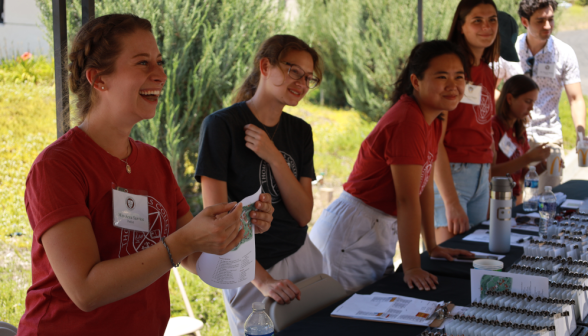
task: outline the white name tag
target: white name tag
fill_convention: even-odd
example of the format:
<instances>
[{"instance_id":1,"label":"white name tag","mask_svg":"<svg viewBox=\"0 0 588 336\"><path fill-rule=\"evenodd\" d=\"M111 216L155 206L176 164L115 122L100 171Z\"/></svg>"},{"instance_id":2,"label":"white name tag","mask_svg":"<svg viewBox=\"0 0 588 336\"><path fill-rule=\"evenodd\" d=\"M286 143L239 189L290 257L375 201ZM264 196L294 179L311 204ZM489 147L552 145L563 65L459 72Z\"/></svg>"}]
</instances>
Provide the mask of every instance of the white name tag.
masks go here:
<instances>
[{"instance_id":1,"label":"white name tag","mask_svg":"<svg viewBox=\"0 0 588 336\"><path fill-rule=\"evenodd\" d=\"M538 65L538 69L537 76L540 77L551 78L555 78L556 72L555 64L551 63L539 63Z\"/></svg>"},{"instance_id":2,"label":"white name tag","mask_svg":"<svg viewBox=\"0 0 588 336\"><path fill-rule=\"evenodd\" d=\"M516 146L508 136L506 133L505 133L499 142L499 147L504 154L509 158L513 155L517 147Z\"/></svg>"},{"instance_id":3,"label":"white name tag","mask_svg":"<svg viewBox=\"0 0 588 336\"><path fill-rule=\"evenodd\" d=\"M137 195L113 189L113 222L115 227L138 231L149 232L148 200L147 196Z\"/></svg>"},{"instance_id":4,"label":"white name tag","mask_svg":"<svg viewBox=\"0 0 588 336\"><path fill-rule=\"evenodd\" d=\"M480 85L466 84L465 90L464 91L464 95L461 101L461 103L463 103L475 105L481 105L482 86Z\"/></svg>"}]
</instances>

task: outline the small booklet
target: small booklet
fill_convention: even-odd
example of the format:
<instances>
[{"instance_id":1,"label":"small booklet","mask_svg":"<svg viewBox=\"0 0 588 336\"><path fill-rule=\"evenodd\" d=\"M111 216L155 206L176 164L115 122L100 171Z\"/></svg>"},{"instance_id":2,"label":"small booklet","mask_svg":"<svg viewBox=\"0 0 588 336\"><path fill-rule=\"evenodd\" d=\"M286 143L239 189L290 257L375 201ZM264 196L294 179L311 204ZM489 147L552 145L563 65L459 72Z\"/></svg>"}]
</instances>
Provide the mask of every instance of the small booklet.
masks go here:
<instances>
[{"instance_id":1,"label":"small booklet","mask_svg":"<svg viewBox=\"0 0 588 336\"><path fill-rule=\"evenodd\" d=\"M392 294L388 294L376 292L369 295L365 295L355 294L334 310L330 315L333 317L364 320L380 322L393 323L422 326L439 325L444 321L435 319L436 315L434 311L445 303L418 299ZM449 311L454 307L451 303Z\"/></svg>"},{"instance_id":2,"label":"small booklet","mask_svg":"<svg viewBox=\"0 0 588 336\"><path fill-rule=\"evenodd\" d=\"M252 281L255 275L255 237L254 226L251 222L249 212L255 209L254 205L261 195L262 187L256 193L243 199L240 203L243 205L242 209L241 217L242 230L246 230L244 236L240 243L232 250L221 256L207 253L202 253L196 265L197 272L201 279L210 286L223 289L232 289L241 287Z\"/></svg>"}]
</instances>

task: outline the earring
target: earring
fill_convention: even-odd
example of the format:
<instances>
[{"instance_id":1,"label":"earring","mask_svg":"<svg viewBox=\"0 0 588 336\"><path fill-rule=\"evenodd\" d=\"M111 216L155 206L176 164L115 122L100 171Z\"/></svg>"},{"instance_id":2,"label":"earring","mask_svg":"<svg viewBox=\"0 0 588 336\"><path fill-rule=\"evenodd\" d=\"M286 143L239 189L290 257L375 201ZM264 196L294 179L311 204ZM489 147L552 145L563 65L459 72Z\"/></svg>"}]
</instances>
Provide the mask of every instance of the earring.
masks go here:
<instances>
[{"instance_id":1,"label":"earring","mask_svg":"<svg viewBox=\"0 0 588 336\"><path fill-rule=\"evenodd\" d=\"M102 90L106 89L102 86L102 88L101 86Z\"/></svg>"}]
</instances>

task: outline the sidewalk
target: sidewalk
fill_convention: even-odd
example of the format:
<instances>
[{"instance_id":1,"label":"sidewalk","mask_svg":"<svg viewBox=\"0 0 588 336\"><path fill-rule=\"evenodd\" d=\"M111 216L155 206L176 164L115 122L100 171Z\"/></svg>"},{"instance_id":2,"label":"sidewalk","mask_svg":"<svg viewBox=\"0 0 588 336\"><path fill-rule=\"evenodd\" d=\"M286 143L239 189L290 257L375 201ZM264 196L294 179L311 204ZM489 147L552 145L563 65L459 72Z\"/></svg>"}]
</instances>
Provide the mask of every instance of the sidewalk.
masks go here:
<instances>
[{"instance_id":1,"label":"sidewalk","mask_svg":"<svg viewBox=\"0 0 588 336\"><path fill-rule=\"evenodd\" d=\"M565 168L563 170L563 177L562 184L570 180L588 180L588 167L582 168L578 166L578 156L575 150L566 150L567 154L564 159L565 164Z\"/></svg>"}]
</instances>

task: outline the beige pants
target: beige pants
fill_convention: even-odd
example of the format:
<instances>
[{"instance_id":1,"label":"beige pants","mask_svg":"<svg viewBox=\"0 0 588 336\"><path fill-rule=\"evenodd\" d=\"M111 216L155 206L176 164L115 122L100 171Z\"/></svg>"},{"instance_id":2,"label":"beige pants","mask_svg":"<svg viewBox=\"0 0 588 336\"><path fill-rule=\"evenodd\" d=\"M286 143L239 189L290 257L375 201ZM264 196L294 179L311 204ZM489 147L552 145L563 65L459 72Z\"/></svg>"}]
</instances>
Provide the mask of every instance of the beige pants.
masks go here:
<instances>
[{"instance_id":1,"label":"beige pants","mask_svg":"<svg viewBox=\"0 0 588 336\"><path fill-rule=\"evenodd\" d=\"M539 175L539 185L538 189L541 194L546 186L556 187L561 184L562 180L562 176L552 176L546 171ZM547 144L553 148L559 148L563 160L564 156L563 140ZM529 144L531 149L536 147L542 143L536 142L532 139L529 139ZM540 162L535 162L530 165L535 165Z\"/></svg>"},{"instance_id":2,"label":"beige pants","mask_svg":"<svg viewBox=\"0 0 588 336\"><path fill-rule=\"evenodd\" d=\"M305 279L322 273L322 256L320 252L313 244L307 235L304 245L298 251L286 258L267 270L270 275L275 279L288 279L295 283ZM251 282L246 285L237 289L223 290L223 296L228 319L232 335L235 336L244 336L244 323L252 311L252 303L257 302L262 302L265 297ZM300 299L304 300L304 296Z\"/></svg>"}]
</instances>

